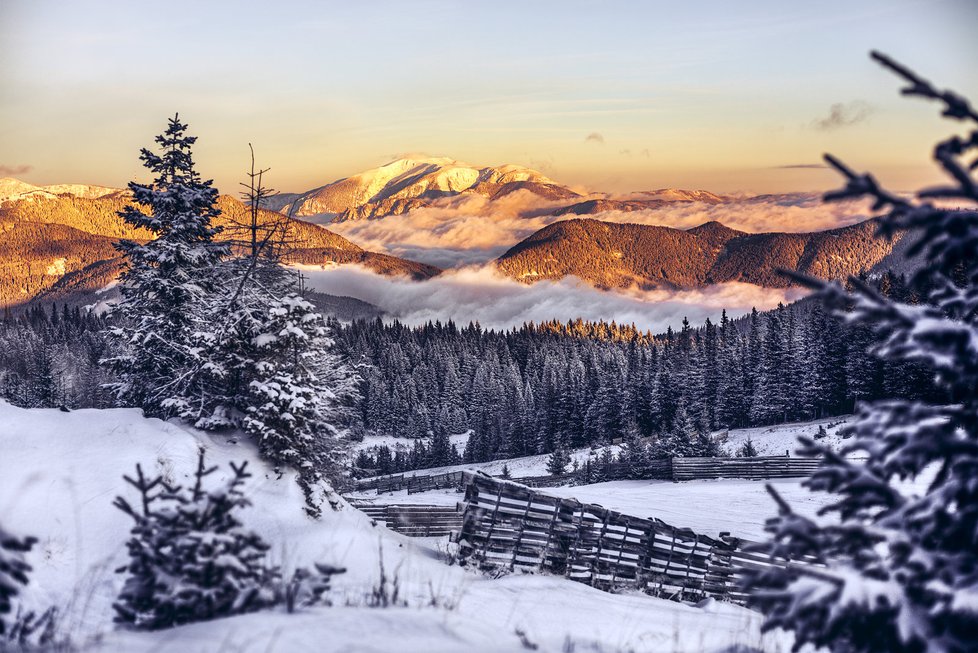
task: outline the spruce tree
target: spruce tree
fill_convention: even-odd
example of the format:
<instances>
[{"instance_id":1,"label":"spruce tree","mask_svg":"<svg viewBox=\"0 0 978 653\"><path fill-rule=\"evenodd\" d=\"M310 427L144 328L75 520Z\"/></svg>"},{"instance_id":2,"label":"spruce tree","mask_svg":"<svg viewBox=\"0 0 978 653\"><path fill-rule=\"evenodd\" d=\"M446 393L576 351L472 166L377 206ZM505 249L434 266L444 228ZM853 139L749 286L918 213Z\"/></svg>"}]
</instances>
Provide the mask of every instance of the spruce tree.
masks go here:
<instances>
[{"instance_id":1,"label":"spruce tree","mask_svg":"<svg viewBox=\"0 0 978 653\"><path fill-rule=\"evenodd\" d=\"M120 322L111 331L119 350L107 360L119 379L113 386L119 402L142 407L148 415L160 417L193 415L200 395L198 370L205 364L206 335L214 325L207 324L204 311L218 282L212 273L221 259L228 254L228 247L213 240L219 229L211 224L220 212L216 205L217 190L196 171L191 151L197 137L187 135L187 125L176 116L170 120L166 131L155 139L161 150L159 154L144 148L139 157L155 177L150 184L129 183L134 202L119 214L128 225L150 232L152 239L145 243L123 240L117 245L129 264L120 277L121 303L114 309Z\"/></svg>"},{"instance_id":2,"label":"spruce tree","mask_svg":"<svg viewBox=\"0 0 978 653\"><path fill-rule=\"evenodd\" d=\"M938 91L930 83L884 55L873 52L873 58L909 83L902 93L941 101L944 116L968 123L971 132L965 137L954 136L936 145L935 157L953 183L921 190L914 200L885 191L870 174L857 174L830 155L825 159L848 179L844 189L827 194L828 201L868 197L876 210L885 210L878 223L880 234L887 237L910 230L916 235L910 254L920 254L924 263L912 281L923 292L921 304L909 304L884 295L858 279L851 279L851 293L838 284L806 280L831 306L864 329L873 355L885 361L912 361L928 366L943 392L944 400L915 401L892 399L861 403L855 421L842 431L850 440L837 452L811 439L803 439L804 454L822 456L821 466L805 484L809 489L833 494L833 501L820 511L825 518L810 519L797 514L778 496L780 516L768 523L772 538L766 548L771 554L788 558L809 557L825 566L775 566L750 578L754 605L767 613L766 627L792 630L797 649L807 644L838 651L904 653L962 653L975 650L978 635L978 287L978 181L964 156L978 151L978 112L964 99L950 91ZM943 208L930 202L934 198L950 198L962 208ZM910 490L905 481L922 477L926 486Z\"/></svg>"}]
</instances>

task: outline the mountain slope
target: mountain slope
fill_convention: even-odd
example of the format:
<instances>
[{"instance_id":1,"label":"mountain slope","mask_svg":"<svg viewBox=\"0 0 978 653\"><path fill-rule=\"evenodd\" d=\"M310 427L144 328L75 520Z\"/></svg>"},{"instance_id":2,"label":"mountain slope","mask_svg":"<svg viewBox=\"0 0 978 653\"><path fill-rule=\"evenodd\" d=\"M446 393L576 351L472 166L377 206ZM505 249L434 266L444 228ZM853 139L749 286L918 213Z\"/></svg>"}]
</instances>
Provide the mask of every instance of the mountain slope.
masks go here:
<instances>
[{"instance_id":1,"label":"mountain slope","mask_svg":"<svg viewBox=\"0 0 978 653\"><path fill-rule=\"evenodd\" d=\"M533 234L502 255L497 261L498 268L511 277L529 282L573 275L602 288L637 286L643 288L694 288L716 283L737 281L770 287L788 287L792 283L776 270L787 269L825 279L837 279L871 269L891 253L895 244L874 237L875 225L870 221L828 231L809 233L770 233L750 234L727 228L718 222L710 222L686 231L667 227L632 224L607 223L591 219L573 219L552 224Z\"/></svg>"},{"instance_id":2,"label":"mountain slope","mask_svg":"<svg viewBox=\"0 0 978 653\"><path fill-rule=\"evenodd\" d=\"M51 196L34 194L0 203L0 305L21 305L44 293L47 300L67 301L70 297L93 292L112 280L121 269L122 261L113 244L120 238L143 241L151 237L147 231L130 228L116 214L129 203L129 197L123 192L114 192L95 198L88 198L65 194ZM365 250L346 239L322 227L298 220L288 222L291 250L286 257L287 262L314 265L357 263L383 274L405 275L415 279L427 279L441 271L435 267ZM241 237L240 226L248 221L248 207L230 196L221 196L217 202L223 213L216 222L225 229L218 239L231 240ZM283 215L263 209L259 221L267 223L283 220Z\"/></svg>"}]
</instances>

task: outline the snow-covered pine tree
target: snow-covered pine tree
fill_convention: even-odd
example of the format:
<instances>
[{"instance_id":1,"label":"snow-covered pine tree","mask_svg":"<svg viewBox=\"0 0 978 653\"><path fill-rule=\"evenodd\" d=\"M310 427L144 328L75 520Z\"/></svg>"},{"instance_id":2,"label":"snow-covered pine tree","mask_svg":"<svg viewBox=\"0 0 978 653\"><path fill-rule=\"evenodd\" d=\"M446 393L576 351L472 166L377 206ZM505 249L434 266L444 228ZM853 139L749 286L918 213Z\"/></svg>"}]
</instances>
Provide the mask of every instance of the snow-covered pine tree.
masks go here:
<instances>
[{"instance_id":1,"label":"snow-covered pine tree","mask_svg":"<svg viewBox=\"0 0 978 653\"><path fill-rule=\"evenodd\" d=\"M129 265L120 278L121 301L115 310L120 322L110 330L120 348L107 361L120 379L112 386L120 402L142 407L148 415L162 417L193 414L204 390L195 386L206 345L206 335L211 329L201 308L207 305L216 285L215 266L228 252L227 246L212 241L218 229L210 223L220 212L216 205L217 191L209 180L203 180L193 165L192 147L197 137L187 135L187 125L174 115L164 133L156 137L161 154L143 148L139 157L156 178L148 185L129 183L134 202L119 214L128 225L149 232L153 238L144 244L123 239L118 245Z\"/></svg>"},{"instance_id":2,"label":"snow-covered pine tree","mask_svg":"<svg viewBox=\"0 0 978 653\"><path fill-rule=\"evenodd\" d=\"M570 456L561 448L557 448L551 453L546 462L546 471L551 475L560 475L564 473L570 461Z\"/></svg>"},{"instance_id":3,"label":"snow-covered pine tree","mask_svg":"<svg viewBox=\"0 0 978 653\"><path fill-rule=\"evenodd\" d=\"M971 133L942 140L935 148L935 158L954 183L922 190L911 200L884 190L870 174L857 174L830 155L825 159L848 179L845 189L827 194L828 200L868 197L877 211L886 209L878 224L884 237L912 229L919 235L910 253L921 255L925 262L913 280L924 301L914 306L887 297L856 279L851 294L839 285L806 280L830 305L867 330L875 356L892 361L915 361L930 367L945 395L945 401L886 400L860 404L856 420L843 432L852 439L837 452L811 439L803 439L804 453L822 455L821 467L805 484L813 490L837 495L820 513L828 518L809 519L797 514L772 490L779 503L780 516L770 521L768 552L786 557L812 556L826 566L774 568L749 578L753 604L767 614L766 627L793 630L797 649L808 643L836 651L904 653L961 653L974 650L978 639L978 255L978 181L964 156L978 150L978 112L963 98L950 91L941 91L885 55L874 52L871 57L909 83L902 93L940 101L946 117L970 123ZM951 199L959 208L943 208L932 203L933 198ZM928 481L922 491L909 487L905 481L916 478ZM848 457L853 453L869 457L863 462Z\"/></svg>"},{"instance_id":4,"label":"snow-covered pine tree","mask_svg":"<svg viewBox=\"0 0 978 653\"><path fill-rule=\"evenodd\" d=\"M758 451L751 438L749 437L737 451L737 457L751 458L759 456Z\"/></svg>"},{"instance_id":5,"label":"snow-covered pine tree","mask_svg":"<svg viewBox=\"0 0 978 653\"><path fill-rule=\"evenodd\" d=\"M355 393L354 376L331 349L332 343L325 321L312 304L296 293L271 302L262 332L255 335L253 342L260 356L254 363L254 372L249 384L246 413L242 423L244 430L254 436L264 457L278 465L291 467L299 471L299 481L307 500L307 510L314 515L318 514L318 501L314 496L316 482L335 468L341 433L340 423L347 410L343 401Z\"/></svg>"},{"instance_id":6,"label":"snow-covered pine tree","mask_svg":"<svg viewBox=\"0 0 978 653\"><path fill-rule=\"evenodd\" d=\"M138 464L135 478L124 477L140 494L137 507L119 495L113 503L135 521L128 543L129 562L117 571L129 574L114 606L117 621L142 629L156 629L256 610L277 603L276 587L280 579L279 569L266 565L266 553L270 547L258 534L245 528L236 513L251 503L243 494L243 484L250 476L244 463L231 465L231 478L215 487L206 487L206 477L216 471L218 467L206 467L204 452L200 450L193 488L168 485L161 477L147 478Z\"/></svg>"},{"instance_id":7,"label":"snow-covered pine tree","mask_svg":"<svg viewBox=\"0 0 978 653\"><path fill-rule=\"evenodd\" d=\"M19 594L21 588L28 583L28 576L31 568L24 558L24 554L30 551L37 540L31 537L16 537L5 530L0 525L0 640L7 636L9 631L8 616L12 611L14 598Z\"/></svg>"},{"instance_id":8,"label":"snow-covered pine tree","mask_svg":"<svg viewBox=\"0 0 978 653\"><path fill-rule=\"evenodd\" d=\"M289 466L299 471L299 482L307 498L307 509L314 515L320 512L314 490L320 477L332 470L348 403L354 392L353 374L333 351L327 323L311 303L302 296L301 279L282 266L282 257L290 246L288 218L262 210L262 204L275 192L262 184L266 169L255 168L254 151L243 198L250 211L228 229L236 256L225 258L219 265L219 275L224 281L208 308L209 322L218 326L209 335L206 363L200 370L201 384L209 386L208 403L201 402L194 424L202 429L238 425L257 440L260 452L276 466Z\"/></svg>"}]
</instances>

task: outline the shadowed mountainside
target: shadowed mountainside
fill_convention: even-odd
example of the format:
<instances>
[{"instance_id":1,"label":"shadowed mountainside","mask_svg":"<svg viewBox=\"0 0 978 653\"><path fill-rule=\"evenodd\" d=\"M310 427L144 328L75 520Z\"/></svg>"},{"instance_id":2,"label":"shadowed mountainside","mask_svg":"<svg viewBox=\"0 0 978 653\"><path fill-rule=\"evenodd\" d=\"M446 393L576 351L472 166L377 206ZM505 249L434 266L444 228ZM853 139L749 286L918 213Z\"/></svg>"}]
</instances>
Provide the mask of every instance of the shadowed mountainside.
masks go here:
<instances>
[{"instance_id":1,"label":"shadowed mountainside","mask_svg":"<svg viewBox=\"0 0 978 653\"><path fill-rule=\"evenodd\" d=\"M527 282L543 279L555 280L572 274L600 288L637 286L644 289L663 288L696 288L716 283L738 281L762 286L783 288L792 285L789 279L778 273L777 269L789 269L823 279L839 279L868 270L884 261L899 241L891 242L874 237L875 225L870 221L828 231L808 233L747 233L731 229L717 222L709 222L688 230L636 224L607 223L592 219L572 219L547 226L522 241L497 259L497 266L509 276Z\"/></svg>"}]
</instances>

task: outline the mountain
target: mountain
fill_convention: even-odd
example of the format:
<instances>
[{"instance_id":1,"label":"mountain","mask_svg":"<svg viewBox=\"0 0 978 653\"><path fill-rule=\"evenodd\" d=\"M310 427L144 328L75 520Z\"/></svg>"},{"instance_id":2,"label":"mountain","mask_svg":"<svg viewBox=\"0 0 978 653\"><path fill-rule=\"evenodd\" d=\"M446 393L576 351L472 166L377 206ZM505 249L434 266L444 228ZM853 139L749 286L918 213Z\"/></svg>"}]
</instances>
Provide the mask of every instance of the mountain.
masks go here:
<instances>
[{"instance_id":1,"label":"mountain","mask_svg":"<svg viewBox=\"0 0 978 653\"><path fill-rule=\"evenodd\" d=\"M607 223L592 219L573 219L552 224L527 237L496 260L497 267L511 277L528 282L544 279L556 280L572 274L600 288L637 286L644 289L663 288L696 288L715 283L737 281L770 287L789 287L792 281L778 273L777 269L789 269L823 279L839 279L871 269L889 256L900 241L890 242L875 237L875 223L870 221L828 231L808 233L747 233L731 229L717 222L709 222L688 230L636 224Z\"/></svg>"},{"instance_id":2,"label":"mountain","mask_svg":"<svg viewBox=\"0 0 978 653\"><path fill-rule=\"evenodd\" d=\"M76 184L62 184L43 186L37 186L11 178L0 178L0 203L8 201L26 199L49 198L65 195L92 199L122 192L118 189L92 185Z\"/></svg>"},{"instance_id":3,"label":"mountain","mask_svg":"<svg viewBox=\"0 0 978 653\"><path fill-rule=\"evenodd\" d=\"M323 221L339 221L377 218L395 215L426 206L438 198L450 197L465 193L472 193L495 199L520 190L531 192L546 199L559 200L579 198L578 194L552 181L537 171L515 165L477 168L449 158L403 158L374 169L344 178L282 201L282 197L268 204L268 208L305 218L316 217Z\"/></svg>"},{"instance_id":4,"label":"mountain","mask_svg":"<svg viewBox=\"0 0 978 653\"><path fill-rule=\"evenodd\" d=\"M40 296L46 301L89 301L118 275L123 263L113 244L121 238L145 242L152 234L126 225L116 214L131 201L124 191L113 191L94 198L68 193L53 194L18 190L30 185L5 183L3 189L18 191L14 198L0 203L0 305L20 305ZM366 250L323 227L298 220L291 220L288 227L291 250L286 258L287 262L317 265L356 263L383 274L405 275L417 280L429 278L441 272L438 268ZM249 209L239 201L228 196L220 196L218 201L222 214L216 223L225 229L218 239L234 240L247 220ZM281 221L282 214L264 210L259 214L262 222Z\"/></svg>"}]
</instances>

